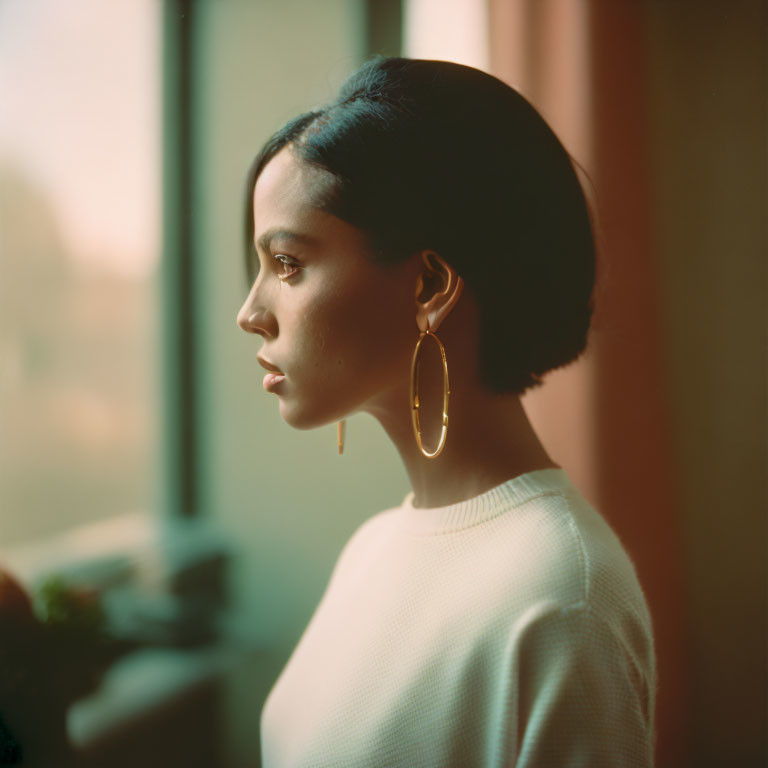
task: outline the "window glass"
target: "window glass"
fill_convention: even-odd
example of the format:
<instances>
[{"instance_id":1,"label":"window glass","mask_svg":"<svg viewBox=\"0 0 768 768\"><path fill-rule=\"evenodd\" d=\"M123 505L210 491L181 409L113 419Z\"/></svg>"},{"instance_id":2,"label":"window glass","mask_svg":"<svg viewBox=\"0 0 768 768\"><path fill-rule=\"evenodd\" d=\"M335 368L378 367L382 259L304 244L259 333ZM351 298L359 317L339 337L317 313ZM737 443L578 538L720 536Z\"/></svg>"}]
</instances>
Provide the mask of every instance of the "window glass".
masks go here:
<instances>
[{"instance_id":1,"label":"window glass","mask_svg":"<svg viewBox=\"0 0 768 768\"><path fill-rule=\"evenodd\" d=\"M155 495L157 456L157 355L158 326L157 287L160 249L161 51L161 4L153 0L10 0L0 3L0 388L0 548L26 543L102 518L148 510Z\"/></svg>"}]
</instances>

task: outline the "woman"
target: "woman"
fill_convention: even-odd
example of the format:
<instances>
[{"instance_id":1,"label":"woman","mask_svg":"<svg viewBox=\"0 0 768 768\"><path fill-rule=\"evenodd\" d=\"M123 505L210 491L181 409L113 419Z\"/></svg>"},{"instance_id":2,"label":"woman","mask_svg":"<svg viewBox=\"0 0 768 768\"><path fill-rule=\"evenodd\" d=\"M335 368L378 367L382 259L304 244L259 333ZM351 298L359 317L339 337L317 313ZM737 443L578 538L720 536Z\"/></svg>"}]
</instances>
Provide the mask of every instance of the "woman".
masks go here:
<instances>
[{"instance_id":1,"label":"woman","mask_svg":"<svg viewBox=\"0 0 768 768\"><path fill-rule=\"evenodd\" d=\"M568 154L538 113L514 90L488 74L455 63L378 57L350 76L332 104L293 119L269 140L254 162L248 178L246 216L252 288L237 318L242 330L263 336L264 387L277 395L282 418L297 429L309 429L339 420L339 451L344 417L364 411L378 419L401 454L413 487L401 506L383 511L362 524L344 547L314 616L266 701L261 720L264 766L649 766L653 760L655 662L650 616L631 561L604 519L591 508L545 451L520 406L520 395L553 369L573 361L584 350L591 316L595 258L589 211Z\"/></svg>"}]
</instances>

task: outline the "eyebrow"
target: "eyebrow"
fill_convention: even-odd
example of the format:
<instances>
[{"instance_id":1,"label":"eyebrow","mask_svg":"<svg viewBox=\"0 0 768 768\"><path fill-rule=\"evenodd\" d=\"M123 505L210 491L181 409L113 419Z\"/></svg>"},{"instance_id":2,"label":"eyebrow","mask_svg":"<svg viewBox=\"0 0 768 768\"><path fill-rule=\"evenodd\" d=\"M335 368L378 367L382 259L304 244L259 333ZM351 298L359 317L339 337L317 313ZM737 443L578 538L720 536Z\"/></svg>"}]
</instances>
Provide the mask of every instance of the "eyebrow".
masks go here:
<instances>
[{"instance_id":1,"label":"eyebrow","mask_svg":"<svg viewBox=\"0 0 768 768\"><path fill-rule=\"evenodd\" d=\"M273 240L278 239L291 241L308 244L312 244L316 243L316 239L308 235L280 227L273 227L262 234L256 242L256 247L266 251Z\"/></svg>"}]
</instances>

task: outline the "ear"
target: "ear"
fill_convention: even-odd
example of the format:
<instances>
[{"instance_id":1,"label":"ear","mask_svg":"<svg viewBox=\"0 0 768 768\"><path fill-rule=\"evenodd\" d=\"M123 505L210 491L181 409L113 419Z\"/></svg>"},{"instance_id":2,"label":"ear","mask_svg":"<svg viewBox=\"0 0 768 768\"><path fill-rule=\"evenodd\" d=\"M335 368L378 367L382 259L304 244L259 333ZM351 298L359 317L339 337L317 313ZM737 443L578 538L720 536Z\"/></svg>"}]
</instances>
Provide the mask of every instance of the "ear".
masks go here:
<instances>
[{"instance_id":1,"label":"ear","mask_svg":"<svg viewBox=\"0 0 768 768\"><path fill-rule=\"evenodd\" d=\"M463 289L463 281L452 267L433 251L424 251L420 254L423 266L417 277L415 299L417 311L416 316L416 321L420 331L436 331L455 305Z\"/></svg>"}]
</instances>

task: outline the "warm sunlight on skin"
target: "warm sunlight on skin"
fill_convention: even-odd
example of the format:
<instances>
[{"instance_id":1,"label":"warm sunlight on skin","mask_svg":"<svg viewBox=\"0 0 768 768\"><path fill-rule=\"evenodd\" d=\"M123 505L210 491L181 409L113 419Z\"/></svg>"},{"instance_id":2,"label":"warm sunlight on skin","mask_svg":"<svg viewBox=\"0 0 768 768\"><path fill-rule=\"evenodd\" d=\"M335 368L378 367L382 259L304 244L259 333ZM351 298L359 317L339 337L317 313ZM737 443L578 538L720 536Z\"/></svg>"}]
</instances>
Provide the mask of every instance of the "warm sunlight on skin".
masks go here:
<instances>
[{"instance_id":1,"label":"warm sunlight on skin","mask_svg":"<svg viewBox=\"0 0 768 768\"><path fill-rule=\"evenodd\" d=\"M312 205L326 182L326 174L296 161L290 150L284 149L269 163L258 180L254 193L255 243L271 230L278 229L305 235L308 241L295 241L281 235L272 239L268 249L258 245L260 271L238 316L238 324L246 331L258 333L265 338L259 354L287 375L276 391L284 421L299 429L309 429L333 422L354 412L381 406L408 381L409 352L418 338L412 292L409 288L416 261L387 270L373 263L366 254L367 243L362 231Z\"/></svg>"},{"instance_id":2,"label":"warm sunlight on skin","mask_svg":"<svg viewBox=\"0 0 768 768\"><path fill-rule=\"evenodd\" d=\"M433 252L416 253L407 261L392 267L381 267L368 258L366 237L359 229L314 206L332 177L302 162L286 146L267 165L254 186L254 226L260 270L236 321L243 330L265 337L259 355L286 375L274 389L283 419L297 429L312 429L361 411L377 417L401 454L414 489L416 506L436 506L470 498L511 477L535 469L555 466L540 446L516 395L492 395L479 384L476 365L478 328L476 304L452 268ZM450 371L449 434L443 452L434 460L424 457L415 442L410 411L410 367L414 348L427 318L443 343ZM442 368L432 342L425 345L421 378L422 419L424 442L431 450L439 437L442 399ZM287 230L304 235L305 241L274 237L266 250L264 239L273 230Z\"/></svg>"}]
</instances>

